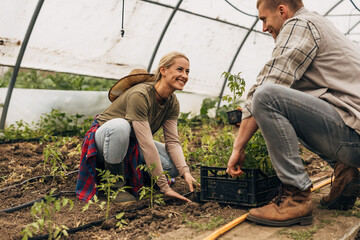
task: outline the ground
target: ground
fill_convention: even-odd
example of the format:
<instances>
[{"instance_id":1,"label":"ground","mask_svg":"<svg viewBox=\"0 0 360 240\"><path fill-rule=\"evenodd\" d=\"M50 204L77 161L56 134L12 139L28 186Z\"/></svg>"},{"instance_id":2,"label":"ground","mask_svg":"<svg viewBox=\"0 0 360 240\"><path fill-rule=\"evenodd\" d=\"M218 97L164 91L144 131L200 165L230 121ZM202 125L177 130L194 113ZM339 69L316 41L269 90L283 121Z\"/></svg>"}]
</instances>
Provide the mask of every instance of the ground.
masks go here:
<instances>
[{"instance_id":1,"label":"ground","mask_svg":"<svg viewBox=\"0 0 360 240\"><path fill-rule=\"evenodd\" d=\"M68 167L66 176L62 178L41 177L20 185L14 185L34 177L50 174L48 166L44 168L44 144L36 142L21 142L4 144L0 144L0 206L0 231L2 235L1 239L21 239L21 232L26 226L34 221L29 206L13 212L5 212L1 210L9 209L42 197L48 193L52 188L56 188L55 193L69 191L61 195L70 199L75 203L71 211L68 205L61 208L59 213L54 214L53 220L59 225L64 225L69 228L74 228L104 219L106 213L93 204L86 211L82 211L85 203L79 201L73 194L75 188L77 175L78 164L80 155L76 148L83 139L78 139L67 142L61 149L64 164ZM142 200L133 204L122 206L111 205L109 216L124 212L124 219L128 224L121 229L117 228L115 218L71 234L69 239L203 239L220 227L246 213L248 209L237 206L232 206L215 203L187 203L166 198L166 205L149 208L149 200ZM352 210L347 212L331 211L321 208L319 204L320 198L330 190L328 186L313 194L315 207L314 216L314 224L310 226L295 226L288 228L269 228L244 222L219 238L221 239L339 239L348 233L351 229L360 225L359 212L359 204ZM304 161L306 170L314 181L318 180L331 175L332 170L324 161L302 147L301 152ZM173 188L181 194L188 194L188 189L181 178L177 178ZM192 163L192 172L198 179L199 169ZM35 236L47 234L45 231L34 234ZM303 238L295 237L300 234Z\"/></svg>"}]
</instances>

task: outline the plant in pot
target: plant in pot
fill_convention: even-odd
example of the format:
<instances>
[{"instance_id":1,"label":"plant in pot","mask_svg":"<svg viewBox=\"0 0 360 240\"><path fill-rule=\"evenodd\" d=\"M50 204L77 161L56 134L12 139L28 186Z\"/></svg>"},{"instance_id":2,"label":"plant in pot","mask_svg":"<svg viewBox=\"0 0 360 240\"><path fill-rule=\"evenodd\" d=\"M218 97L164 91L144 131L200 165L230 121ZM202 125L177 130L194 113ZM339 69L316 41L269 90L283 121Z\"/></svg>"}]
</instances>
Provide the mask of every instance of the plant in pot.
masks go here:
<instances>
[{"instance_id":1,"label":"plant in pot","mask_svg":"<svg viewBox=\"0 0 360 240\"><path fill-rule=\"evenodd\" d=\"M227 84L232 94L223 96L222 100L227 101L230 105L232 110L231 111L227 111L228 120L229 124L234 124L239 123L241 122L242 112L239 105L237 100L242 96L245 91L245 80L240 76L241 72L240 72L236 74L232 74L229 72L224 72L221 76L228 80Z\"/></svg>"}]
</instances>

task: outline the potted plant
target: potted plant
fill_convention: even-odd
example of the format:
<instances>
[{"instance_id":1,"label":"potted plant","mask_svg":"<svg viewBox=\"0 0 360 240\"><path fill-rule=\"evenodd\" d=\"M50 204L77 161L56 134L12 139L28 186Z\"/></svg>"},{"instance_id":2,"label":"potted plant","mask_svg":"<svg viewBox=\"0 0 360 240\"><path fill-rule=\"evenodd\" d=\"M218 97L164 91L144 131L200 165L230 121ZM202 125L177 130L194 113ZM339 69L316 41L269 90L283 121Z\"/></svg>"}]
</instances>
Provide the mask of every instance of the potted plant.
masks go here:
<instances>
[{"instance_id":1,"label":"potted plant","mask_svg":"<svg viewBox=\"0 0 360 240\"><path fill-rule=\"evenodd\" d=\"M242 112L240 108L241 107L237 105L237 101L242 95L245 91L245 81L244 79L240 77L241 72L240 72L236 74L232 74L229 72L225 72L221 75L223 76L228 80L227 85L231 91L231 95L227 95L223 96L222 100L226 101L232 105L230 105L232 109L233 110L227 111L228 120L229 124L234 124L239 123L241 122Z\"/></svg>"}]
</instances>

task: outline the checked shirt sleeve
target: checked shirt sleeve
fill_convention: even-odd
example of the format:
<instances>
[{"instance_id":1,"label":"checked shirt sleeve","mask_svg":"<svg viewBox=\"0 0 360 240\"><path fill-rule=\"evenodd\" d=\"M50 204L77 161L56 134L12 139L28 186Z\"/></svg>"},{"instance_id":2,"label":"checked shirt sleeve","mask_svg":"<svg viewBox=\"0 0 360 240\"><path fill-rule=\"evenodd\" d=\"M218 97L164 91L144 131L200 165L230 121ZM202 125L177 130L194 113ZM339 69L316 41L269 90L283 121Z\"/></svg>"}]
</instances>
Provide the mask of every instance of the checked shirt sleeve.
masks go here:
<instances>
[{"instance_id":1,"label":"checked shirt sleeve","mask_svg":"<svg viewBox=\"0 0 360 240\"><path fill-rule=\"evenodd\" d=\"M300 79L315 57L318 47L319 49L320 34L312 23L295 18L291 18L285 22L276 40L276 45L273 51L271 59L267 62L257 77L257 83L253 85L248 94L243 110L243 119L250 117L252 115L251 110L252 97L257 88L264 83L269 83L280 84L286 86L291 87L294 82Z\"/></svg>"}]
</instances>

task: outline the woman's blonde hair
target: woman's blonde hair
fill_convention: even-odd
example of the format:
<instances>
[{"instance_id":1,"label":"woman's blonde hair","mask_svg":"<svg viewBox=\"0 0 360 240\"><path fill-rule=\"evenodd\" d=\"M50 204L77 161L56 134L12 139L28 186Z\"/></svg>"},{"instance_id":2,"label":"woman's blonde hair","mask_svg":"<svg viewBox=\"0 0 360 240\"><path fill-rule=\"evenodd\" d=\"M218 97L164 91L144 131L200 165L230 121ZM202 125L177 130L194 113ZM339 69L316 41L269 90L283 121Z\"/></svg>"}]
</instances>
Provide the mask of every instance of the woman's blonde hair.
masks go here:
<instances>
[{"instance_id":1,"label":"woman's blonde hair","mask_svg":"<svg viewBox=\"0 0 360 240\"><path fill-rule=\"evenodd\" d=\"M155 73L155 80L156 82L160 80L162 76L161 77L160 68L163 67L168 68L172 65L174 64L176 58L183 58L187 60L189 63L189 60L184 54L179 52L174 51L166 54L162 57L159 63Z\"/></svg>"}]
</instances>

